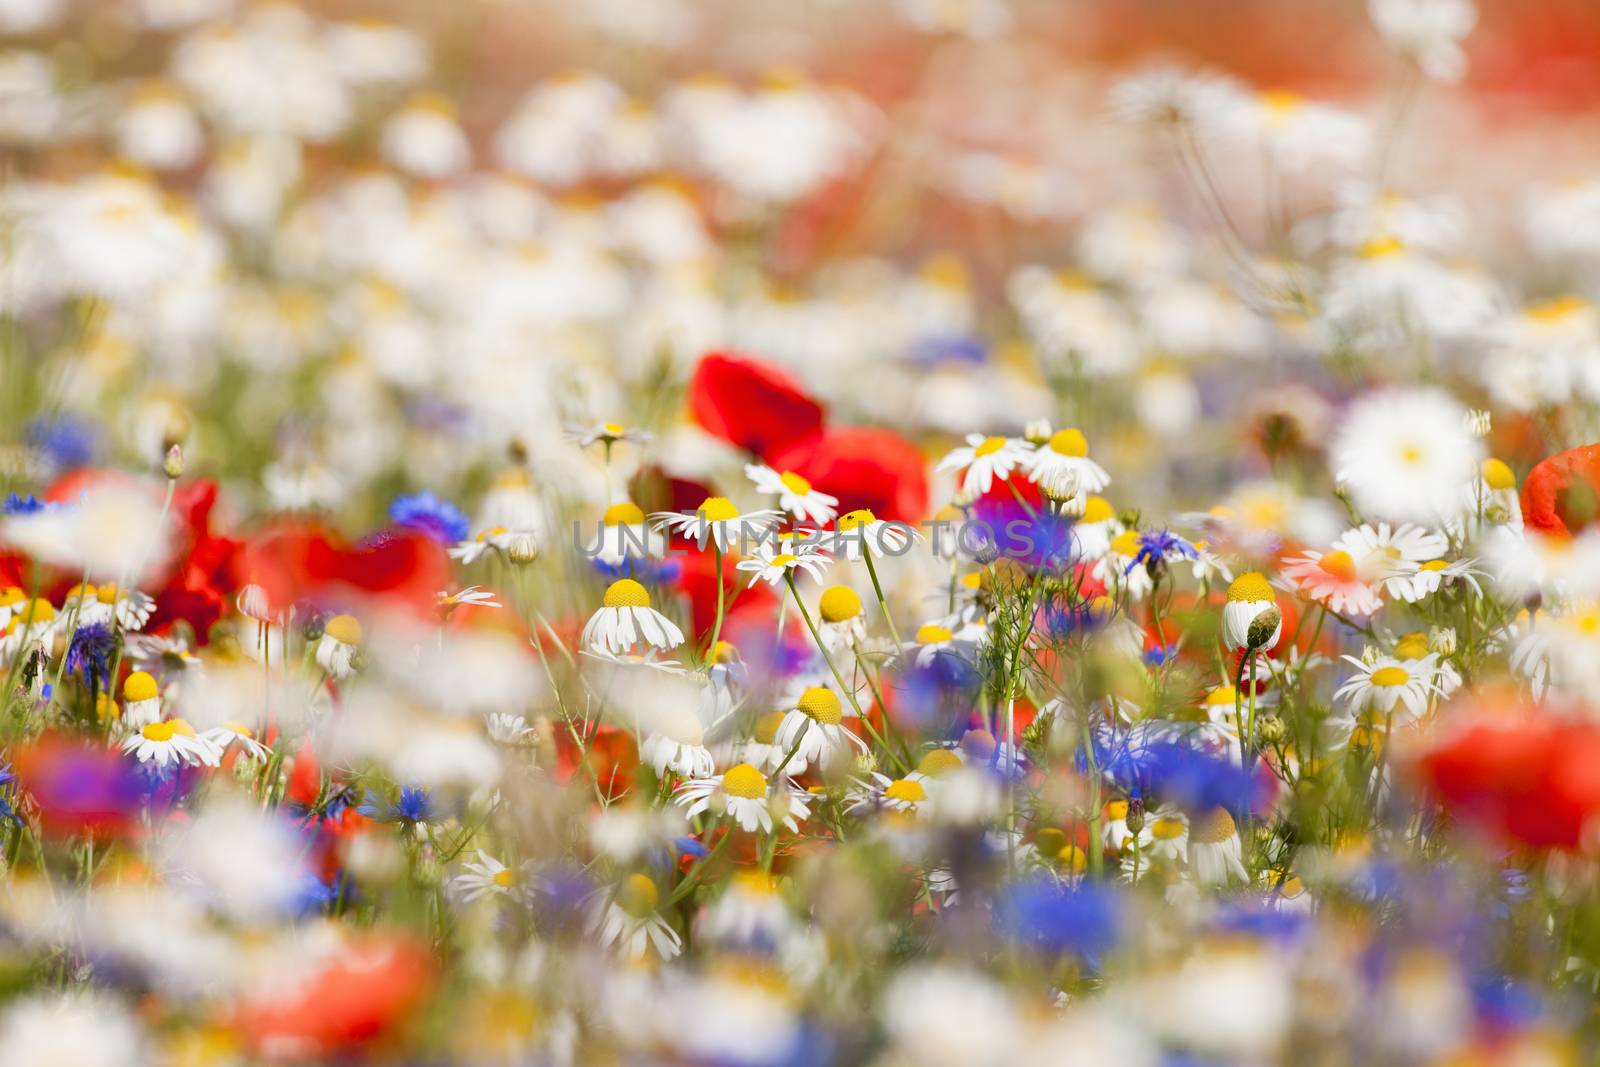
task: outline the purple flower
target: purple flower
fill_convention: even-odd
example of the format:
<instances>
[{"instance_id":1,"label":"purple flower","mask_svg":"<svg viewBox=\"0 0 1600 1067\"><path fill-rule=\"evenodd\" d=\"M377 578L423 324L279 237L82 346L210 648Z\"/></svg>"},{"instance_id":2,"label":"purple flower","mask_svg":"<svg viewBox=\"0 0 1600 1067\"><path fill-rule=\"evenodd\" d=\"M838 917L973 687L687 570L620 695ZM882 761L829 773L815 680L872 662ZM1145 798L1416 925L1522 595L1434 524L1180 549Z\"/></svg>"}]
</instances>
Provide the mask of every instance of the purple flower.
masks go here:
<instances>
[{"instance_id":1,"label":"purple flower","mask_svg":"<svg viewBox=\"0 0 1600 1067\"><path fill-rule=\"evenodd\" d=\"M468 518L458 507L428 491L415 494L399 496L390 504L389 517L396 525L421 532L444 545L452 545L467 538L471 532Z\"/></svg>"}]
</instances>

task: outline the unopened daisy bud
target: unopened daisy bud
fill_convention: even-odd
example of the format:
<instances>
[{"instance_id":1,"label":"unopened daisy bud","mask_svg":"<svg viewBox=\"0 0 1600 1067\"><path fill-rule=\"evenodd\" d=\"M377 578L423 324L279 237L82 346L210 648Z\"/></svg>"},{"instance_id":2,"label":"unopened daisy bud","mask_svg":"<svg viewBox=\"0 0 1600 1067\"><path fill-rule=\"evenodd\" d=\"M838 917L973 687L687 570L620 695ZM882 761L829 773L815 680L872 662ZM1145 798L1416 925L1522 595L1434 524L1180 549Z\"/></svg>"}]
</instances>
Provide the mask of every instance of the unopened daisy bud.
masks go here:
<instances>
[{"instance_id":1,"label":"unopened daisy bud","mask_svg":"<svg viewBox=\"0 0 1600 1067\"><path fill-rule=\"evenodd\" d=\"M1270 647L1276 642L1281 632L1282 620L1281 611L1274 604L1259 613L1251 622L1247 631L1247 650L1255 651Z\"/></svg>"},{"instance_id":2,"label":"unopened daisy bud","mask_svg":"<svg viewBox=\"0 0 1600 1067\"><path fill-rule=\"evenodd\" d=\"M514 564L527 564L532 562L539 556L538 543L530 531L515 531L508 535L504 550L507 559Z\"/></svg>"},{"instance_id":3,"label":"unopened daisy bud","mask_svg":"<svg viewBox=\"0 0 1600 1067\"><path fill-rule=\"evenodd\" d=\"M184 458L181 446L174 442L166 451L163 464L163 471L170 480L176 480L182 475L184 468Z\"/></svg>"},{"instance_id":4,"label":"unopened daisy bud","mask_svg":"<svg viewBox=\"0 0 1600 1067\"><path fill-rule=\"evenodd\" d=\"M1457 651L1457 634L1454 628L1436 626L1429 629L1427 644L1428 650L1441 656L1451 656Z\"/></svg>"},{"instance_id":5,"label":"unopened daisy bud","mask_svg":"<svg viewBox=\"0 0 1600 1067\"><path fill-rule=\"evenodd\" d=\"M879 765L875 754L868 750L858 752L855 756L852 763L852 772L856 777L869 778L877 770Z\"/></svg>"},{"instance_id":6,"label":"unopened daisy bud","mask_svg":"<svg viewBox=\"0 0 1600 1067\"><path fill-rule=\"evenodd\" d=\"M356 656L363 636L361 625L353 616L342 614L331 617L326 623L315 654L318 665L336 680L342 680L354 673Z\"/></svg>"},{"instance_id":7,"label":"unopened daisy bud","mask_svg":"<svg viewBox=\"0 0 1600 1067\"><path fill-rule=\"evenodd\" d=\"M1281 631L1281 612L1277 609L1272 589L1265 576L1258 572L1246 572L1233 581L1227 590L1227 602L1223 610L1223 638L1230 649L1258 650L1273 645ZM1267 611L1272 612L1272 618L1265 632L1253 633L1252 624ZM1252 644L1252 638L1259 638L1259 643Z\"/></svg>"},{"instance_id":8,"label":"unopened daisy bud","mask_svg":"<svg viewBox=\"0 0 1600 1067\"><path fill-rule=\"evenodd\" d=\"M139 730L149 724L159 721L161 717L161 707L157 682L148 672L138 671L130 674L123 685L123 720L128 729Z\"/></svg>"},{"instance_id":9,"label":"unopened daisy bud","mask_svg":"<svg viewBox=\"0 0 1600 1067\"><path fill-rule=\"evenodd\" d=\"M1481 476L1491 491L1499 492L1516 489L1515 474L1507 463L1495 457L1490 457L1483 460L1480 467Z\"/></svg>"},{"instance_id":10,"label":"unopened daisy bud","mask_svg":"<svg viewBox=\"0 0 1600 1067\"><path fill-rule=\"evenodd\" d=\"M1490 411L1479 409L1469 409L1465 415L1467 428L1470 433L1479 438L1487 438L1491 430L1492 420Z\"/></svg>"},{"instance_id":11,"label":"unopened daisy bud","mask_svg":"<svg viewBox=\"0 0 1600 1067\"><path fill-rule=\"evenodd\" d=\"M831 623L841 623L860 616L863 610L863 605L859 594L852 588L842 585L833 585L824 590L819 601L819 612L825 621Z\"/></svg>"},{"instance_id":12,"label":"unopened daisy bud","mask_svg":"<svg viewBox=\"0 0 1600 1067\"><path fill-rule=\"evenodd\" d=\"M1024 439L1035 445L1042 445L1049 441L1052 435L1052 430L1050 422L1044 418L1027 422L1024 431Z\"/></svg>"},{"instance_id":13,"label":"unopened daisy bud","mask_svg":"<svg viewBox=\"0 0 1600 1067\"><path fill-rule=\"evenodd\" d=\"M1256 732L1260 740L1269 744L1274 744L1282 740L1286 733L1286 727L1282 719L1275 716L1268 716L1262 718L1256 725Z\"/></svg>"},{"instance_id":14,"label":"unopened daisy bud","mask_svg":"<svg viewBox=\"0 0 1600 1067\"><path fill-rule=\"evenodd\" d=\"M1377 647L1369 644L1364 645L1360 656L1361 662L1365 665L1369 667L1377 663L1381 655Z\"/></svg>"}]
</instances>

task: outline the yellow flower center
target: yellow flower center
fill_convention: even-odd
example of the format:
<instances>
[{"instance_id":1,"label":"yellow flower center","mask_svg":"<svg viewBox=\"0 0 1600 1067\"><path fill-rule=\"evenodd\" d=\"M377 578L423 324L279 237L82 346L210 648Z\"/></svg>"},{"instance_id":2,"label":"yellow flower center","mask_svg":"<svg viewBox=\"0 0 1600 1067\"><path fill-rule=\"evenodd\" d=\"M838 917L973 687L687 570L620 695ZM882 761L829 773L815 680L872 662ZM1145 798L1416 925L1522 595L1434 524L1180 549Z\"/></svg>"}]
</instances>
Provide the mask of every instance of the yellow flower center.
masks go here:
<instances>
[{"instance_id":1,"label":"yellow flower center","mask_svg":"<svg viewBox=\"0 0 1600 1067\"><path fill-rule=\"evenodd\" d=\"M802 693L796 704L796 708L818 723L825 725L838 725L842 718L841 704L838 696L828 689L821 687L809 687Z\"/></svg>"},{"instance_id":2,"label":"yellow flower center","mask_svg":"<svg viewBox=\"0 0 1600 1067\"><path fill-rule=\"evenodd\" d=\"M1139 546L1137 530L1125 530L1113 538L1109 547L1111 551L1121 556L1132 557L1137 555Z\"/></svg>"},{"instance_id":3,"label":"yellow flower center","mask_svg":"<svg viewBox=\"0 0 1600 1067\"><path fill-rule=\"evenodd\" d=\"M613 422L608 422L603 424L603 429L607 435L614 437L620 437L625 433L625 429L621 424Z\"/></svg>"},{"instance_id":4,"label":"yellow flower center","mask_svg":"<svg viewBox=\"0 0 1600 1067\"><path fill-rule=\"evenodd\" d=\"M154 698L158 691L157 683L151 674L141 671L130 674L124 684L123 693L124 699L130 702L139 702Z\"/></svg>"},{"instance_id":5,"label":"yellow flower center","mask_svg":"<svg viewBox=\"0 0 1600 1067\"><path fill-rule=\"evenodd\" d=\"M1247 572L1242 574L1231 583L1227 592L1227 601L1232 602L1245 602L1250 603L1274 600L1272 589L1266 578L1260 572Z\"/></svg>"},{"instance_id":6,"label":"yellow flower center","mask_svg":"<svg viewBox=\"0 0 1600 1067\"><path fill-rule=\"evenodd\" d=\"M341 643L354 646L361 642L363 633L360 623L352 616L343 614L333 616L326 622L323 633Z\"/></svg>"},{"instance_id":7,"label":"yellow flower center","mask_svg":"<svg viewBox=\"0 0 1600 1067\"><path fill-rule=\"evenodd\" d=\"M1107 521L1114 517L1114 512L1109 502L1103 497L1096 495L1087 497L1081 521L1087 523L1095 523Z\"/></svg>"},{"instance_id":8,"label":"yellow flower center","mask_svg":"<svg viewBox=\"0 0 1600 1067\"><path fill-rule=\"evenodd\" d=\"M790 492L796 495L801 496L808 494L812 491L811 483L803 477L793 472L786 471L779 475L779 479L783 486Z\"/></svg>"},{"instance_id":9,"label":"yellow flower center","mask_svg":"<svg viewBox=\"0 0 1600 1067\"><path fill-rule=\"evenodd\" d=\"M1057 864L1076 875L1085 873L1087 866L1087 857L1084 850L1075 845L1068 845L1063 847L1057 855Z\"/></svg>"},{"instance_id":10,"label":"yellow flower center","mask_svg":"<svg viewBox=\"0 0 1600 1067\"><path fill-rule=\"evenodd\" d=\"M1515 477L1510 467L1504 461L1491 457L1484 460L1481 465L1481 473L1485 482L1491 490L1496 491L1510 490L1515 488Z\"/></svg>"},{"instance_id":11,"label":"yellow flower center","mask_svg":"<svg viewBox=\"0 0 1600 1067\"><path fill-rule=\"evenodd\" d=\"M1117 799L1109 801L1105 806L1105 813L1108 821L1117 822L1125 820L1128 814L1130 807L1128 800Z\"/></svg>"},{"instance_id":12,"label":"yellow flower center","mask_svg":"<svg viewBox=\"0 0 1600 1067\"><path fill-rule=\"evenodd\" d=\"M963 765L960 756L950 749L936 748L923 755L917 765L917 771L927 777L936 778L959 769Z\"/></svg>"},{"instance_id":13,"label":"yellow flower center","mask_svg":"<svg viewBox=\"0 0 1600 1067\"><path fill-rule=\"evenodd\" d=\"M1001 450L1006 444L1006 437L992 436L987 438L975 448L975 457L982 457L992 455Z\"/></svg>"},{"instance_id":14,"label":"yellow flower center","mask_svg":"<svg viewBox=\"0 0 1600 1067\"><path fill-rule=\"evenodd\" d=\"M1152 837L1157 840L1173 840L1182 836L1185 831L1186 826L1183 820L1169 816L1165 816L1154 819L1150 824Z\"/></svg>"},{"instance_id":15,"label":"yellow flower center","mask_svg":"<svg viewBox=\"0 0 1600 1067\"><path fill-rule=\"evenodd\" d=\"M740 513L728 498L712 496L705 499L701 504L698 510L701 518L707 521L714 521L718 522L739 519Z\"/></svg>"},{"instance_id":16,"label":"yellow flower center","mask_svg":"<svg viewBox=\"0 0 1600 1067\"><path fill-rule=\"evenodd\" d=\"M1426 453L1422 445L1413 441L1409 441L1402 444L1398 453L1398 458L1403 465L1410 466L1415 466L1424 460Z\"/></svg>"},{"instance_id":17,"label":"yellow flower center","mask_svg":"<svg viewBox=\"0 0 1600 1067\"><path fill-rule=\"evenodd\" d=\"M619 888L617 896L617 904L626 912L636 918L643 918L654 912L659 900L659 891L652 879L641 873L636 873L627 877Z\"/></svg>"},{"instance_id":18,"label":"yellow flower center","mask_svg":"<svg viewBox=\"0 0 1600 1067\"><path fill-rule=\"evenodd\" d=\"M769 564L770 566L782 568L789 568L797 562L798 557L790 553L781 553L771 557Z\"/></svg>"},{"instance_id":19,"label":"yellow flower center","mask_svg":"<svg viewBox=\"0 0 1600 1067\"><path fill-rule=\"evenodd\" d=\"M1287 120L1304 106L1305 99L1300 93L1285 89L1272 89L1261 92L1258 97L1259 101L1269 114L1269 120L1276 124Z\"/></svg>"},{"instance_id":20,"label":"yellow flower center","mask_svg":"<svg viewBox=\"0 0 1600 1067\"><path fill-rule=\"evenodd\" d=\"M875 514L869 509L857 509L842 515L837 521L837 529L842 532L849 531L869 525L877 521Z\"/></svg>"},{"instance_id":21,"label":"yellow flower center","mask_svg":"<svg viewBox=\"0 0 1600 1067\"><path fill-rule=\"evenodd\" d=\"M1413 660L1420 659L1428 653L1427 635L1422 632L1412 632L1401 637L1397 642L1395 648L1395 657L1404 660Z\"/></svg>"},{"instance_id":22,"label":"yellow flower center","mask_svg":"<svg viewBox=\"0 0 1600 1067\"><path fill-rule=\"evenodd\" d=\"M148 740L165 743L171 741L174 736L195 737L195 732L190 724L181 718L149 724L142 728L141 735Z\"/></svg>"},{"instance_id":23,"label":"yellow flower center","mask_svg":"<svg viewBox=\"0 0 1600 1067\"><path fill-rule=\"evenodd\" d=\"M95 589L94 594L97 600L102 604L112 604L118 599L118 587L114 584L102 585Z\"/></svg>"},{"instance_id":24,"label":"yellow flower center","mask_svg":"<svg viewBox=\"0 0 1600 1067\"><path fill-rule=\"evenodd\" d=\"M724 774L722 780L723 791L729 795L746 799L757 799L766 796L768 786L767 779L754 767L746 763L742 763L729 768Z\"/></svg>"},{"instance_id":25,"label":"yellow flower center","mask_svg":"<svg viewBox=\"0 0 1600 1067\"><path fill-rule=\"evenodd\" d=\"M604 514L602 521L605 525L639 525L645 521L645 515L641 508L632 502L625 501L611 505Z\"/></svg>"},{"instance_id":26,"label":"yellow flower center","mask_svg":"<svg viewBox=\"0 0 1600 1067\"><path fill-rule=\"evenodd\" d=\"M1393 256L1403 252L1405 247L1402 241L1391 235L1381 235L1370 239L1364 243L1360 251L1361 258L1369 261Z\"/></svg>"},{"instance_id":27,"label":"yellow flower center","mask_svg":"<svg viewBox=\"0 0 1600 1067\"><path fill-rule=\"evenodd\" d=\"M916 780L902 778L891 783L885 790L884 796L888 799L913 804L925 801L927 797L924 787Z\"/></svg>"},{"instance_id":28,"label":"yellow flower center","mask_svg":"<svg viewBox=\"0 0 1600 1067\"><path fill-rule=\"evenodd\" d=\"M1087 441L1083 433L1076 428L1065 428L1053 434L1049 440L1048 447L1053 451L1066 456L1075 457L1086 457L1088 453Z\"/></svg>"},{"instance_id":29,"label":"yellow flower center","mask_svg":"<svg viewBox=\"0 0 1600 1067\"><path fill-rule=\"evenodd\" d=\"M1527 318L1540 325L1552 325L1588 310L1589 302L1580 297L1568 295L1530 307L1525 312Z\"/></svg>"},{"instance_id":30,"label":"yellow flower center","mask_svg":"<svg viewBox=\"0 0 1600 1067\"><path fill-rule=\"evenodd\" d=\"M1341 550L1335 550L1323 556L1319 563L1320 569L1332 577L1344 582L1354 581L1357 576L1357 569L1353 559L1348 552Z\"/></svg>"},{"instance_id":31,"label":"yellow flower center","mask_svg":"<svg viewBox=\"0 0 1600 1067\"><path fill-rule=\"evenodd\" d=\"M1409 676L1405 669L1397 666L1387 666L1373 671L1370 680L1373 685L1383 687L1394 687L1403 685L1409 680Z\"/></svg>"},{"instance_id":32,"label":"yellow flower center","mask_svg":"<svg viewBox=\"0 0 1600 1067\"><path fill-rule=\"evenodd\" d=\"M952 641L953 635L949 629L941 625L931 623L922 625L917 631L914 638L916 643L925 645Z\"/></svg>"},{"instance_id":33,"label":"yellow flower center","mask_svg":"<svg viewBox=\"0 0 1600 1067\"><path fill-rule=\"evenodd\" d=\"M1207 696L1205 700L1206 705L1211 707L1222 706L1233 706L1238 702L1235 688L1229 684L1212 690Z\"/></svg>"},{"instance_id":34,"label":"yellow flower center","mask_svg":"<svg viewBox=\"0 0 1600 1067\"><path fill-rule=\"evenodd\" d=\"M1233 817L1226 809L1219 806L1194 822L1190 830L1191 840L1203 844L1216 844L1236 835L1236 826Z\"/></svg>"},{"instance_id":35,"label":"yellow flower center","mask_svg":"<svg viewBox=\"0 0 1600 1067\"><path fill-rule=\"evenodd\" d=\"M761 744L770 745L775 743L777 730L780 726L785 715L783 711L774 711L764 715L757 720L753 733L754 740Z\"/></svg>"},{"instance_id":36,"label":"yellow flower center","mask_svg":"<svg viewBox=\"0 0 1600 1067\"><path fill-rule=\"evenodd\" d=\"M517 884L518 880L517 870L509 867L495 873L492 878L493 884L501 888L512 888Z\"/></svg>"},{"instance_id":37,"label":"yellow flower center","mask_svg":"<svg viewBox=\"0 0 1600 1067\"><path fill-rule=\"evenodd\" d=\"M819 603L819 611L825 621L832 623L840 623L857 617L862 614L863 607L861 599L854 589L843 585L829 586L822 594Z\"/></svg>"},{"instance_id":38,"label":"yellow flower center","mask_svg":"<svg viewBox=\"0 0 1600 1067\"><path fill-rule=\"evenodd\" d=\"M612 583L607 589L603 598L603 606L607 608L650 608L650 595L643 585L632 579L624 578Z\"/></svg>"}]
</instances>

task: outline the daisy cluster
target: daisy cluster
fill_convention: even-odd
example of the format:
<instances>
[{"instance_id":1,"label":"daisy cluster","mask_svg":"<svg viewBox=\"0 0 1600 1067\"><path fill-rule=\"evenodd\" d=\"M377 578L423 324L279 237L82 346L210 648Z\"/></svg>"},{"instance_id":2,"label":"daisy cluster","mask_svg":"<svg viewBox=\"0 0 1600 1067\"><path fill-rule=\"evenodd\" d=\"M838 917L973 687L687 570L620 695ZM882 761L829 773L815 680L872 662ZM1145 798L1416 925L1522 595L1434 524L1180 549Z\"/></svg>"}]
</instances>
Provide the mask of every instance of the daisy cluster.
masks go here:
<instances>
[{"instance_id":1,"label":"daisy cluster","mask_svg":"<svg viewBox=\"0 0 1600 1067\"><path fill-rule=\"evenodd\" d=\"M1600 1045L1600 283L1600 161L1572 148L1586 128L1522 75L1549 57L1545 26L1463 0L1372 0L1363 6L1242 4L1228 69L1163 62L1162 18L1097 0L1074 14L1028 0L695 4L682 0L327 5L223 0L0 0L0 1041L0 1065L681 1064L697 1067L1376 1064L1577 1066ZM1551 24L1581 40L1586 21L1552 0ZM1298 60L1319 18L1330 45Z\"/></svg>"}]
</instances>

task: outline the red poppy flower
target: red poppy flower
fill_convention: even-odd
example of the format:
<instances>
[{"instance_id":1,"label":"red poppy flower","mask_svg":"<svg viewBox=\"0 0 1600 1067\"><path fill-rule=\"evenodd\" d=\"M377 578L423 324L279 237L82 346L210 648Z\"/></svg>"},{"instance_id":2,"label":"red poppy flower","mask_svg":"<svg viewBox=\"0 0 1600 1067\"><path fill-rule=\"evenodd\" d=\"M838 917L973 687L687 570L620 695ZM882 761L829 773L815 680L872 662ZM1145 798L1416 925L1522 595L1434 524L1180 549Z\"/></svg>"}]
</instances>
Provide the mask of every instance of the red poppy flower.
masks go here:
<instances>
[{"instance_id":1,"label":"red poppy flower","mask_svg":"<svg viewBox=\"0 0 1600 1067\"><path fill-rule=\"evenodd\" d=\"M200 480L178 489L173 498L172 513L182 524L173 564L165 582L155 594L156 607L148 628L153 632L160 632L180 619L189 622L199 644L206 643L210 628L228 609L228 603L236 588L233 576L233 559L239 548L239 541L213 533L211 520L219 492L214 481Z\"/></svg>"},{"instance_id":2,"label":"red poppy flower","mask_svg":"<svg viewBox=\"0 0 1600 1067\"><path fill-rule=\"evenodd\" d=\"M928 492L925 457L909 442L890 430L859 427L834 427L807 441L797 443L769 460L775 468L800 474L818 490L839 498L841 511L869 508L879 520L917 523L927 514Z\"/></svg>"},{"instance_id":3,"label":"red poppy flower","mask_svg":"<svg viewBox=\"0 0 1600 1067\"><path fill-rule=\"evenodd\" d=\"M1524 522L1527 527L1547 534L1572 535L1600 516L1600 444L1583 446L1550 456L1539 462L1529 474L1524 484L1521 501Z\"/></svg>"},{"instance_id":4,"label":"red poppy flower","mask_svg":"<svg viewBox=\"0 0 1600 1067\"><path fill-rule=\"evenodd\" d=\"M1457 714L1452 728L1413 762L1417 777L1456 817L1507 843L1542 848L1574 849L1593 841L1600 826L1600 725L1532 709L1522 712Z\"/></svg>"},{"instance_id":5,"label":"red poppy flower","mask_svg":"<svg viewBox=\"0 0 1600 1067\"><path fill-rule=\"evenodd\" d=\"M724 352L711 352L702 357L689 384L689 406L694 419L708 432L766 459L822 432L824 408L782 369L748 357Z\"/></svg>"},{"instance_id":6,"label":"red poppy flower","mask_svg":"<svg viewBox=\"0 0 1600 1067\"><path fill-rule=\"evenodd\" d=\"M384 934L366 934L309 963L307 973L264 984L239 1004L235 1023L259 1054L267 1058L319 1060L366 1044L410 1017L432 983L433 961L424 948L408 939Z\"/></svg>"},{"instance_id":7,"label":"red poppy flower","mask_svg":"<svg viewBox=\"0 0 1600 1067\"><path fill-rule=\"evenodd\" d=\"M433 612L438 592L448 583L449 561L443 548L426 534L406 529L388 529L356 546L347 546L315 524L292 523L275 527L250 540L235 563L237 584L254 583L262 587L274 611L306 599L324 606L342 606L374 598L420 612Z\"/></svg>"}]
</instances>

